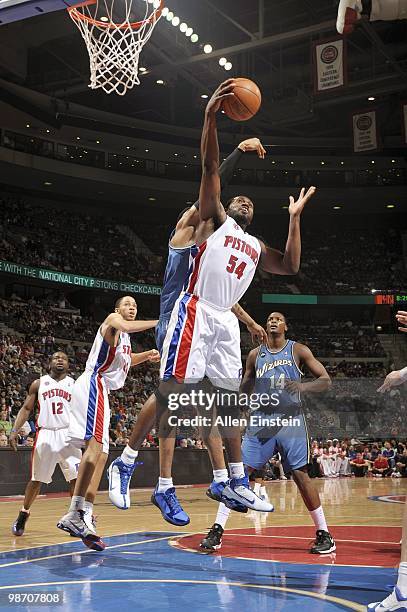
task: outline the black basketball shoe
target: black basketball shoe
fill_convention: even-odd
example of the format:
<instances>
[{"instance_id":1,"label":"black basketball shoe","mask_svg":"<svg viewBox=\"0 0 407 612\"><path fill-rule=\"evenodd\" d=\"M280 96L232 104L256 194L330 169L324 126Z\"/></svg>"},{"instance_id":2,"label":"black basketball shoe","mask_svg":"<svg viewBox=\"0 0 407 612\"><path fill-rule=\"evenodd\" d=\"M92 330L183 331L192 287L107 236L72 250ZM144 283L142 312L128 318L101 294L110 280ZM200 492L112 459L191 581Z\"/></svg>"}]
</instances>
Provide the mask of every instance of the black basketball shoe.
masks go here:
<instances>
[{"instance_id":1,"label":"black basketball shoe","mask_svg":"<svg viewBox=\"0 0 407 612\"><path fill-rule=\"evenodd\" d=\"M16 536L22 536L24 532L25 528L25 525L30 515L30 512L25 512L21 510L19 513L18 517L12 526L12 533Z\"/></svg>"},{"instance_id":2,"label":"black basketball shoe","mask_svg":"<svg viewBox=\"0 0 407 612\"><path fill-rule=\"evenodd\" d=\"M225 530L219 524L215 523L210 529L206 537L202 540L200 544L200 548L204 549L204 550L212 552L220 549L222 544L222 536Z\"/></svg>"},{"instance_id":3,"label":"black basketball shoe","mask_svg":"<svg viewBox=\"0 0 407 612\"><path fill-rule=\"evenodd\" d=\"M336 545L334 539L328 531L321 530L317 530L316 534L316 538L310 550L310 553L315 554L328 554L334 552L336 549Z\"/></svg>"}]
</instances>

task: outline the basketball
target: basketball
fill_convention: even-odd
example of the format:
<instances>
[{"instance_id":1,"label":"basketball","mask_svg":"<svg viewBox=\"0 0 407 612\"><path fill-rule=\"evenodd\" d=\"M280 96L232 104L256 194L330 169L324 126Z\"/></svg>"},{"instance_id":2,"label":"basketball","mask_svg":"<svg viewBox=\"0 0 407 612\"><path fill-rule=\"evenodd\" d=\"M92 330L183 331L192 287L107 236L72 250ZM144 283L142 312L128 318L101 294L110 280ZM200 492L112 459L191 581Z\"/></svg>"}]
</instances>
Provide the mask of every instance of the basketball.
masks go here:
<instances>
[{"instance_id":1,"label":"basketball","mask_svg":"<svg viewBox=\"0 0 407 612\"><path fill-rule=\"evenodd\" d=\"M236 121L245 121L253 117L258 111L261 105L261 92L258 86L252 80L245 78L235 78L236 85L233 90L234 96L224 100L223 105L223 109L228 117Z\"/></svg>"}]
</instances>

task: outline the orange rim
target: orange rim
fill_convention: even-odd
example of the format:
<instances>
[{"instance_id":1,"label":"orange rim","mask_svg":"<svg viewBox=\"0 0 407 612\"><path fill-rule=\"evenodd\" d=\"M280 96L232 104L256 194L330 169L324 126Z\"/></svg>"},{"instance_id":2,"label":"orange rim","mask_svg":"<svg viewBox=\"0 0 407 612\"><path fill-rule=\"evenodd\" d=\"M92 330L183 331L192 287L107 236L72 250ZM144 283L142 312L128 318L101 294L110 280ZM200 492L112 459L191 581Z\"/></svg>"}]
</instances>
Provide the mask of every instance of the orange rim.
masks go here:
<instances>
[{"instance_id":1,"label":"orange rim","mask_svg":"<svg viewBox=\"0 0 407 612\"><path fill-rule=\"evenodd\" d=\"M140 29L144 24L156 22L160 18L164 5L164 0L160 0L160 6L156 9L154 11L148 19L143 20L136 22L117 24L110 22L106 22L94 19L78 10L81 7L91 5L96 3L96 0L88 0L72 6L67 9L72 19L76 21L85 21L102 28L113 29L111 28L122 29Z\"/></svg>"}]
</instances>

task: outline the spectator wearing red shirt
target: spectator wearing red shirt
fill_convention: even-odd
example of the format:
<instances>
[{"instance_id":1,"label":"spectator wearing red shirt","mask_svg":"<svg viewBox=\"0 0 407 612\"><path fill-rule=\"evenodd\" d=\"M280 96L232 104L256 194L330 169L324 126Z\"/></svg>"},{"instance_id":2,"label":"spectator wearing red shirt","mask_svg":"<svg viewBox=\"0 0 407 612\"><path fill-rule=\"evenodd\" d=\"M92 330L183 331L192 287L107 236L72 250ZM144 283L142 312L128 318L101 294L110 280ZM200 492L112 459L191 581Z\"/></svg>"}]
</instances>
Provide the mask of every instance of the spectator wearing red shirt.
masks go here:
<instances>
[{"instance_id":1,"label":"spectator wearing red shirt","mask_svg":"<svg viewBox=\"0 0 407 612\"><path fill-rule=\"evenodd\" d=\"M388 459L381 454L380 453L373 463L372 473L377 477L389 476L392 472L392 468L390 468Z\"/></svg>"},{"instance_id":2,"label":"spectator wearing red shirt","mask_svg":"<svg viewBox=\"0 0 407 612\"><path fill-rule=\"evenodd\" d=\"M368 461L366 461L363 457L361 453L357 453L356 458L351 461L350 462L352 474L353 474L358 477L362 477L367 473L369 465Z\"/></svg>"}]
</instances>

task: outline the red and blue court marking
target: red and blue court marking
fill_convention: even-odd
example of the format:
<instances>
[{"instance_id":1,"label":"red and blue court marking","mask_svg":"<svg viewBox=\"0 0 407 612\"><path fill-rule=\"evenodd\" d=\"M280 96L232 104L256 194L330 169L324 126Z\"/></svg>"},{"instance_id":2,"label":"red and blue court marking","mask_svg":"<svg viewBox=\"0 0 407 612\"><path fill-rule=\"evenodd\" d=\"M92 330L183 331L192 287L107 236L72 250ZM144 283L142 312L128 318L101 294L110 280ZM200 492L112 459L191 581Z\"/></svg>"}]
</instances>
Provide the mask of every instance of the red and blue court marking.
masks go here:
<instances>
[{"instance_id":1,"label":"red and blue court marking","mask_svg":"<svg viewBox=\"0 0 407 612\"><path fill-rule=\"evenodd\" d=\"M220 609L224 612L234 612L238 609L284 612L332 612L340 610L365 610L366 603L383 599L387 593L386 585L394 583L396 573L391 564L398 564L399 552L395 543L401 536L398 528L368 527L332 527L335 537L351 542L340 542L336 559L315 558L306 552L310 527L290 528L266 528L263 535L277 535L277 538L263 538L249 529L228 531L222 555L201 555L184 548L185 543L191 545L201 537L170 532L153 532L133 533L106 538L107 549L100 553L86 549L81 542L68 541L57 545L0 553L0 611L10 611L9 594L42 592L60 596L64 601L61 611L68 612L104 612L113 609L136 609L141 612L181 612L192 605L201 611ZM355 572L357 557L366 561L369 552L369 566L361 564ZM348 563L353 550L354 564L338 565L338 558ZM294 539L287 539L290 532Z\"/></svg>"},{"instance_id":2,"label":"red and blue court marking","mask_svg":"<svg viewBox=\"0 0 407 612\"><path fill-rule=\"evenodd\" d=\"M315 538L315 529L311 526L292 526L288 527L270 527L262 528L259 534L252 528L232 530L227 530L223 536L222 549L217 553L223 557L231 557L289 563L296 563L332 565L383 567L391 568L396 566L400 559L400 545L401 529L397 527L367 526L335 526L330 528L337 545L337 552L327 555L313 555L309 553L310 544ZM198 551L202 534L185 535L178 539L175 544L178 548Z\"/></svg>"},{"instance_id":3,"label":"red and blue court marking","mask_svg":"<svg viewBox=\"0 0 407 612\"><path fill-rule=\"evenodd\" d=\"M375 501L379 501L389 503L395 503L404 504L406 501L406 495L394 494L388 494L390 495L371 496L367 498L370 500Z\"/></svg>"}]
</instances>

